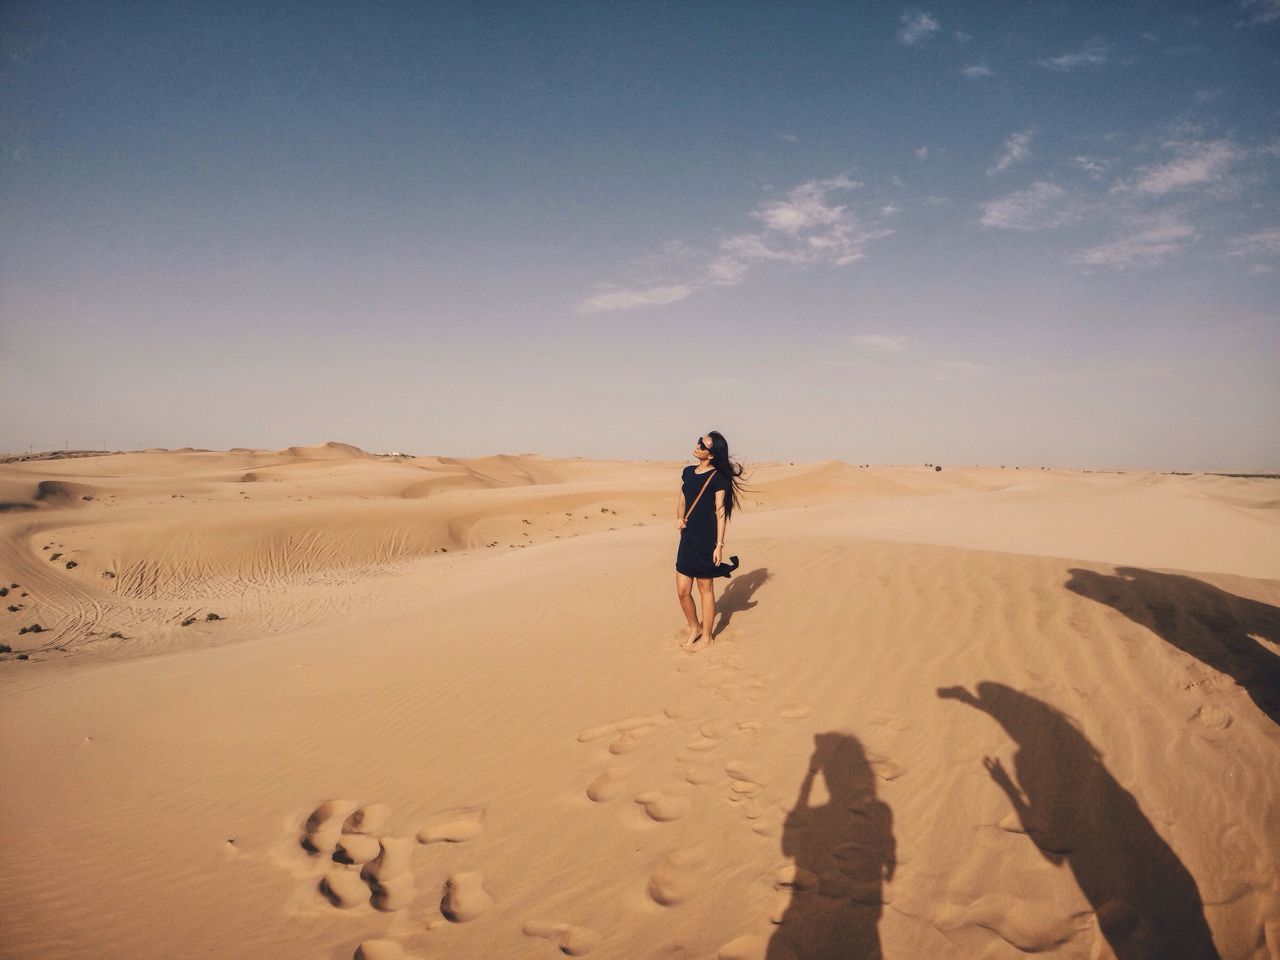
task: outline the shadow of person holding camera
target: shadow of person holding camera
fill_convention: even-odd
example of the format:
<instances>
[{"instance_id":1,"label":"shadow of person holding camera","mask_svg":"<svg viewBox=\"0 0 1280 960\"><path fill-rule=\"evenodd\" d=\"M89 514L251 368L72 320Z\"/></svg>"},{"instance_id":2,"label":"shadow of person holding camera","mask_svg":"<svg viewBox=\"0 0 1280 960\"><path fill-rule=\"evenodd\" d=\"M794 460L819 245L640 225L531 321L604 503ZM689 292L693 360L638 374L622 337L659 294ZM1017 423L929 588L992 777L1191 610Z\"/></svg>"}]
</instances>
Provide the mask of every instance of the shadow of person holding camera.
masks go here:
<instances>
[{"instance_id":1,"label":"shadow of person holding camera","mask_svg":"<svg viewBox=\"0 0 1280 960\"><path fill-rule=\"evenodd\" d=\"M896 861L891 809L877 797L875 777L861 742L849 734L828 732L816 735L813 754L794 806L787 817L782 838L782 853L795 861L778 882L791 890L791 899L768 949L766 960L872 960L881 956L878 926L883 908L883 884L892 880Z\"/></svg>"}]
</instances>

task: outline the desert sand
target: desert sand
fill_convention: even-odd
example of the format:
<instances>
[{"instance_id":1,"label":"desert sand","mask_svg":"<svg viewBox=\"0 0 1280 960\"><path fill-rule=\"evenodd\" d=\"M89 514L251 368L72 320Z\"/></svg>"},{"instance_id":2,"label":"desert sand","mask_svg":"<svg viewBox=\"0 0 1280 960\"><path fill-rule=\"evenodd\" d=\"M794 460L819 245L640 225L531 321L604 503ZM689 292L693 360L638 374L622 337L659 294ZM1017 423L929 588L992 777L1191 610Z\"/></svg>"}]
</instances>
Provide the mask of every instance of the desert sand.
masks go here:
<instances>
[{"instance_id":1,"label":"desert sand","mask_svg":"<svg viewBox=\"0 0 1280 960\"><path fill-rule=\"evenodd\" d=\"M1001 468L860 467L840 462L755 465L727 543L743 564L721 593L715 644L689 656L673 588L677 463L604 462L531 456L381 458L341 443L273 451L158 451L0 464L0 644L0 792L6 844L0 863L0 956L7 958L555 958L939 958L1280 958L1280 481L1264 478Z\"/></svg>"}]
</instances>

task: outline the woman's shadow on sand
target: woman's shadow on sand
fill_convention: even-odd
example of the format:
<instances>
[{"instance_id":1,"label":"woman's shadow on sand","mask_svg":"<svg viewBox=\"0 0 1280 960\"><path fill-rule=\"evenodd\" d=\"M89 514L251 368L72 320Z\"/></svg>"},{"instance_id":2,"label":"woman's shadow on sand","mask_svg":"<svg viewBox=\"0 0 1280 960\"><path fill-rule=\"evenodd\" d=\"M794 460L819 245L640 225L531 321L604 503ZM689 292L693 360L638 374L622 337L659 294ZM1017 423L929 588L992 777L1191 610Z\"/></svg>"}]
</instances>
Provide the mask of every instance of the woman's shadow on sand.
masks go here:
<instances>
[{"instance_id":1,"label":"woman's shadow on sand","mask_svg":"<svg viewBox=\"0 0 1280 960\"><path fill-rule=\"evenodd\" d=\"M1217 953L1204 914L1202 901L1194 878L1142 812L1134 796L1124 789L1107 770L1095 748L1067 716L1040 700L997 682L978 683L976 695L961 687L939 688L938 697L955 700L986 713L999 723L1018 746L1013 760L1015 780L996 757L982 760L992 780L1006 794L1023 830L1046 860L1056 866L1067 865L1095 913L1101 931L1118 960L1217 960Z\"/></svg>"},{"instance_id":2,"label":"woman's shadow on sand","mask_svg":"<svg viewBox=\"0 0 1280 960\"><path fill-rule=\"evenodd\" d=\"M713 636L723 633L735 613L743 612L754 608L758 602L751 598L770 577L768 569L761 567L736 577L730 581L716 603L716 612L718 620Z\"/></svg>"},{"instance_id":3,"label":"woman's shadow on sand","mask_svg":"<svg viewBox=\"0 0 1280 960\"><path fill-rule=\"evenodd\" d=\"M1134 567L1118 567L1114 577L1083 569L1072 569L1066 587L1075 593L1111 607L1214 670L1231 676L1272 721L1280 725L1280 657L1265 647L1256 637L1280 644L1280 608L1237 596L1189 576L1161 573Z\"/></svg>"},{"instance_id":4,"label":"woman's shadow on sand","mask_svg":"<svg viewBox=\"0 0 1280 960\"><path fill-rule=\"evenodd\" d=\"M795 805L784 824L782 854L794 859L795 877L791 884L791 900L768 947L767 960L870 960L881 956L878 924L881 916L883 883L891 881L896 863L891 809L876 796L876 780L861 742L853 736L840 733L817 733L813 754ZM825 802L814 794L818 774L825 785Z\"/></svg>"}]
</instances>

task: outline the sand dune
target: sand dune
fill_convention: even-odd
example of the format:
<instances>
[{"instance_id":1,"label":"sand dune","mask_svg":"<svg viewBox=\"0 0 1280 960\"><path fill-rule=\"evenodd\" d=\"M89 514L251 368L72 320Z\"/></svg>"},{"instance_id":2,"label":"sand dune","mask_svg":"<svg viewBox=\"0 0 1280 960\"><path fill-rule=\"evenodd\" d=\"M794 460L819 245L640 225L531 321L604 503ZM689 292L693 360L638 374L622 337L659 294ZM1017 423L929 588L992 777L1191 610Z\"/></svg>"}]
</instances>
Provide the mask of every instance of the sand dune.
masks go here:
<instances>
[{"instance_id":1,"label":"sand dune","mask_svg":"<svg viewBox=\"0 0 1280 960\"><path fill-rule=\"evenodd\" d=\"M163 451L0 465L0 640L14 649L0 661L1 795L9 842L0 866L3 958L629 957L820 958L1208 957L1280 959L1280 480L1203 476L762 463L728 539L743 567L722 589L717 643L697 657L681 653L671 574L677 464L592 462L531 456L380 458L340 443L275 451Z\"/></svg>"}]
</instances>

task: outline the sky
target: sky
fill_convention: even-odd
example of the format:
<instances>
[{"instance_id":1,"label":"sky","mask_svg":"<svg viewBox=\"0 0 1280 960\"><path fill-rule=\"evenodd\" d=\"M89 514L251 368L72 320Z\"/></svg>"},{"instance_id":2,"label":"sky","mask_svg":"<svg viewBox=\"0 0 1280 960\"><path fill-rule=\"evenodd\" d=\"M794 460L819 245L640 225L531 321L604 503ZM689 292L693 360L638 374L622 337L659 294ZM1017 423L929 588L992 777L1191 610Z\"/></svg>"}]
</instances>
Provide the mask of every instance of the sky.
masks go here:
<instances>
[{"instance_id":1,"label":"sky","mask_svg":"<svg viewBox=\"0 0 1280 960\"><path fill-rule=\"evenodd\" d=\"M720 430L737 459L1178 470L1280 471L1280 0L1076 2L816 3L77 3L6 0L0 21L0 450L265 447L344 441L371 450L470 457L501 453L681 461L702 431Z\"/></svg>"}]
</instances>

